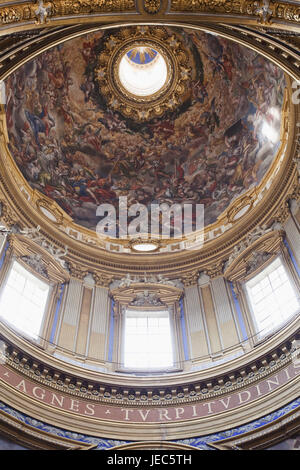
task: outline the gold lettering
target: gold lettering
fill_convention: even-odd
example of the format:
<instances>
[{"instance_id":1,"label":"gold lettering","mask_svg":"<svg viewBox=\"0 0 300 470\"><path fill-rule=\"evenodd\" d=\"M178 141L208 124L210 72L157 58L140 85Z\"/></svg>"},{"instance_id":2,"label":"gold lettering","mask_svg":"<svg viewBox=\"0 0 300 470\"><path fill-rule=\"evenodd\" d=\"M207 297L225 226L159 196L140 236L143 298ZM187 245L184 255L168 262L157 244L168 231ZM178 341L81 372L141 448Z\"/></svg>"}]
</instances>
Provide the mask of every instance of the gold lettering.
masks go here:
<instances>
[{"instance_id":1,"label":"gold lettering","mask_svg":"<svg viewBox=\"0 0 300 470\"><path fill-rule=\"evenodd\" d=\"M133 412L135 410L130 409L126 409L122 408L121 411L125 411L125 416L124 420L130 420L129 416L129 412Z\"/></svg>"},{"instance_id":2,"label":"gold lettering","mask_svg":"<svg viewBox=\"0 0 300 470\"><path fill-rule=\"evenodd\" d=\"M151 410L146 410L145 415L142 410L138 410L144 422L145 420L146 422L149 413L150 411Z\"/></svg>"},{"instance_id":3,"label":"gold lettering","mask_svg":"<svg viewBox=\"0 0 300 470\"><path fill-rule=\"evenodd\" d=\"M162 420L165 418L167 420L171 420L171 419L168 415L168 410L164 409L164 410L162 409L157 410L159 411L159 419Z\"/></svg>"},{"instance_id":4,"label":"gold lettering","mask_svg":"<svg viewBox=\"0 0 300 470\"><path fill-rule=\"evenodd\" d=\"M275 385L279 386L279 380L277 374L274 379L269 379L267 380L267 384L269 388L269 391L273 390L272 389L271 385Z\"/></svg>"},{"instance_id":5,"label":"gold lettering","mask_svg":"<svg viewBox=\"0 0 300 470\"><path fill-rule=\"evenodd\" d=\"M95 405L87 403L86 406L86 411L85 409L84 414L89 415L94 415L95 413L94 407ZM91 412L88 413L87 410Z\"/></svg>"},{"instance_id":6,"label":"gold lettering","mask_svg":"<svg viewBox=\"0 0 300 470\"><path fill-rule=\"evenodd\" d=\"M80 401L76 400L71 399L70 401L71 401L70 409L71 411L75 411L78 412L79 410L79 402Z\"/></svg>"},{"instance_id":7,"label":"gold lettering","mask_svg":"<svg viewBox=\"0 0 300 470\"><path fill-rule=\"evenodd\" d=\"M244 391L238 393L240 404L241 404L248 401L251 397L251 395L250 391L246 391L248 390ZM246 394L247 395L245 399L242 398L242 394Z\"/></svg>"},{"instance_id":8,"label":"gold lettering","mask_svg":"<svg viewBox=\"0 0 300 470\"><path fill-rule=\"evenodd\" d=\"M25 381L23 380L15 387L18 389L23 392L27 394L26 386L25 385ZM20 388L21 386L22 388L22 389Z\"/></svg>"},{"instance_id":9,"label":"gold lettering","mask_svg":"<svg viewBox=\"0 0 300 470\"><path fill-rule=\"evenodd\" d=\"M45 390L44 390L39 387L34 387L33 390L33 395L37 398L43 400L45 396L46 393ZM37 391L40 390L41 392L41 393Z\"/></svg>"},{"instance_id":10,"label":"gold lettering","mask_svg":"<svg viewBox=\"0 0 300 470\"><path fill-rule=\"evenodd\" d=\"M64 396L60 396L60 400L59 398L56 394L52 393L52 397L51 404L54 405L55 405L54 401L56 401L60 407L63 407Z\"/></svg>"},{"instance_id":11,"label":"gold lettering","mask_svg":"<svg viewBox=\"0 0 300 470\"><path fill-rule=\"evenodd\" d=\"M175 408L175 410L176 414L175 419L180 419L185 410L185 409L181 407L179 408Z\"/></svg>"}]
</instances>

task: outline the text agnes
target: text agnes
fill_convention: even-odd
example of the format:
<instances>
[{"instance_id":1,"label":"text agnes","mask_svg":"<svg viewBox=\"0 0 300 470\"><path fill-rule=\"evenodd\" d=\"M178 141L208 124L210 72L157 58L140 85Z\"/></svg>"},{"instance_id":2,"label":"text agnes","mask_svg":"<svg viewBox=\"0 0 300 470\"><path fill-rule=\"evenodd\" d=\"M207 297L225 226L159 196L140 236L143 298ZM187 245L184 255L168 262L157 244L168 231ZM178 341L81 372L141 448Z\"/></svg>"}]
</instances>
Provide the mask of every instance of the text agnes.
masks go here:
<instances>
[{"instance_id":1,"label":"text agnes","mask_svg":"<svg viewBox=\"0 0 300 470\"><path fill-rule=\"evenodd\" d=\"M195 404L184 404L181 406L167 406L143 408L134 407L128 408L89 402L73 398L34 384L20 377L15 377L14 385L17 390L42 402L53 407L83 415L99 419L116 420L126 422L167 422L192 419L199 417L209 416L234 409L271 393L277 388L293 379L299 373L299 368L291 365L269 378L267 378L258 384L252 385L248 388L223 397L205 401Z\"/></svg>"}]
</instances>

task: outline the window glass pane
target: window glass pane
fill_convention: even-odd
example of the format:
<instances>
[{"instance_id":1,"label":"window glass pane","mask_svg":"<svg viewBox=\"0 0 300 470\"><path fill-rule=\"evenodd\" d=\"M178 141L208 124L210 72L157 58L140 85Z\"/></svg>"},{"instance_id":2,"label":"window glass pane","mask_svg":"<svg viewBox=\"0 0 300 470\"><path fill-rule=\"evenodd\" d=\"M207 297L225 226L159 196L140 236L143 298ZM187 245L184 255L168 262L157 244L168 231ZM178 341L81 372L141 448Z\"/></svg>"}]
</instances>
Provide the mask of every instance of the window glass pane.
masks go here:
<instances>
[{"instance_id":1,"label":"window glass pane","mask_svg":"<svg viewBox=\"0 0 300 470\"><path fill-rule=\"evenodd\" d=\"M246 288L256 323L259 336L263 336L273 330L297 312L300 308L299 296L296 292L282 263L280 258L277 258L271 263L260 273L246 283Z\"/></svg>"},{"instance_id":2,"label":"window glass pane","mask_svg":"<svg viewBox=\"0 0 300 470\"><path fill-rule=\"evenodd\" d=\"M125 368L144 369L167 368L173 366L173 355L170 326L169 313L164 311L160 312L127 311L125 317L124 363Z\"/></svg>"},{"instance_id":3,"label":"window glass pane","mask_svg":"<svg viewBox=\"0 0 300 470\"><path fill-rule=\"evenodd\" d=\"M20 331L36 339L39 333L41 325L49 291L49 285L39 279L18 263L14 262L9 274L0 299L0 317Z\"/></svg>"}]
</instances>

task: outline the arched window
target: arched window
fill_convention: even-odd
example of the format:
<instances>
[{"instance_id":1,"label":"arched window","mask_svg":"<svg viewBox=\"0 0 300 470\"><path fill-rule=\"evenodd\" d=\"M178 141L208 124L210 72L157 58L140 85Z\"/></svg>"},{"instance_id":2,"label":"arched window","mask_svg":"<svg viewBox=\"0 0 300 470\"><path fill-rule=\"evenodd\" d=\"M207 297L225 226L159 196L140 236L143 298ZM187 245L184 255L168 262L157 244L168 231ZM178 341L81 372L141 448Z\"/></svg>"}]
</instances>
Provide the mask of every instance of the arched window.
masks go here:
<instances>
[{"instance_id":1,"label":"arched window","mask_svg":"<svg viewBox=\"0 0 300 470\"><path fill-rule=\"evenodd\" d=\"M23 334L25 334L34 339L38 338L42 325L50 288L49 284L43 281L15 260L12 264L3 287L0 299L0 318L19 331Z\"/></svg>"},{"instance_id":2,"label":"arched window","mask_svg":"<svg viewBox=\"0 0 300 470\"><path fill-rule=\"evenodd\" d=\"M280 256L279 256L260 272L246 282L245 287L257 332L259 337L262 337L276 329L298 311L300 310L300 301L299 294L296 290L282 261Z\"/></svg>"},{"instance_id":3,"label":"arched window","mask_svg":"<svg viewBox=\"0 0 300 470\"><path fill-rule=\"evenodd\" d=\"M264 231L260 229L258 233L254 232L252 243L248 242L248 246L242 246L229 264L224 273L225 277L231 284L235 300L235 304L240 310L240 315L245 323L245 332L251 346L274 333L280 328L295 320L297 315L300 311L300 289L298 269L288 248L284 231L280 229Z\"/></svg>"}]
</instances>

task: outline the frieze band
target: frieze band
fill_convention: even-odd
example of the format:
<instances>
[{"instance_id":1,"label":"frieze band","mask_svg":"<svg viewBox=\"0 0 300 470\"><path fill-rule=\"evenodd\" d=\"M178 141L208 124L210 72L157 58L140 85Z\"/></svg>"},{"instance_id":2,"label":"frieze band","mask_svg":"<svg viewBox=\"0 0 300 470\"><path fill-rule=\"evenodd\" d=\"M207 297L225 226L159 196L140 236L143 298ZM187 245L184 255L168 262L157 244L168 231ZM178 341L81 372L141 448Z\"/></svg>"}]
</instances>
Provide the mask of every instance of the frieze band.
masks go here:
<instances>
[{"instance_id":1,"label":"frieze band","mask_svg":"<svg viewBox=\"0 0 300 470\"><path fill-rule=\"evenodd\" d=\"M140 15L134 0L77 0L76 2L68 0L58 0L49 2L41 0L34 2L26 2L21 5L14 2L10 2L4 7L0 7L0 26L6 27L6 25L30 23L34 22L37 27L48 26L52 21L70 18L79 15L86 18L90 15L107 13L114 14L130 13L134 15ZM300 7L292 3L267 0L198 0L194 1L188 0L172 0L168 16L179 13L199 13L208 15L217 14L227 15L232 20L234 15L239 16L244 15L245 19L254 21L256 23L270 26L277 22L284 21L288 23L299 23L300 19ZM161 0L145 0L143 5L145 14L153 16L161 14Z\"/></svg>"},{"instance_id":2,"label":"frieze band","mask_svg":"<svg viewBox=\"0 0 300 470\"><path fill-rule=\"evenodd\" d=\"M36 382L39 386L46 387L74 396L106 404L113 403L125 406L151 406L179 404L181 406L186 403L203 401L209 399L214 400L230 393L241 391L255 383L267 379L289 365L291 360L295 363L295 355L298 351L297 346L299 342L297 333L291 337L277 349L269 351L267 355L254 360L236 370L232 370L224 376L210 377L204 380L187 379L182 383L170 385L134 386L117 386L109 382L88 380L79 376L66 375L59 370L53 369L53 365L30 359L28 356L9 344L6 340L0 340L0 363L31 381ZM299 366L298 360L295 365Z\"/></svg>"},{"instance_id":3,"label":"frieze band","mask_svg":"<svg viewBox=\"0 0 300 470\"><path fill-rule=\"evenodd\" d=\"M166 407L160 408L133 408L99 404L94 403L72 398L63 394L51 391L45 387L38 386L27 379L0 365L0 373L1 379L15 391L21 392L27 396L38 400L57 409L69 411L82 415L104 420L114 420L120 422L145 422L149 423L170 422L182 420L188 420L212 415L216 415L228 411L233 410L267 395L292 380L300 374L300 365L291 364L270 377L250 386L244 390L227 395L223 398L217 399L196 404L185 404L181 406Z\"/></svg>"}]
</instances>

